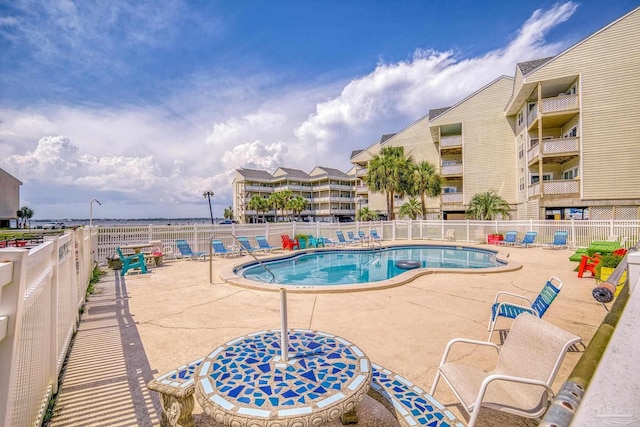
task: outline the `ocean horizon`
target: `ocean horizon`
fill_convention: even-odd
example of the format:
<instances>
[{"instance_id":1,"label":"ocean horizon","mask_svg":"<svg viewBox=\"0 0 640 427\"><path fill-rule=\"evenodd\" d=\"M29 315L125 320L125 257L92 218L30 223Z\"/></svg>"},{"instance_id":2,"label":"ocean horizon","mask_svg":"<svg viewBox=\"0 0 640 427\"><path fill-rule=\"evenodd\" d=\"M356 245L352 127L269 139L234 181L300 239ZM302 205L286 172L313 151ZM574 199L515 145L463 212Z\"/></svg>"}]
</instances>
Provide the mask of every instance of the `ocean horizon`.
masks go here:
<instances>
[{"instance_id":1,"label":"ocean horizon","mask_svg":"<svg viewBox=\"0 0 640 427\"><path fill-rule=\"evenodd\" d=\"M119 226L135 226L158 225L182 225L205 224L211 224L211 218L93 218L92 222L94 226L116 227ZM75 218L71 219L65 218L63 219L30 219L31 228L37 228L49 223L62 223L65 227L82 226L89 226L89 218ZM213 218L216 224L225 218Z\"/></svg>"}]
</instances>

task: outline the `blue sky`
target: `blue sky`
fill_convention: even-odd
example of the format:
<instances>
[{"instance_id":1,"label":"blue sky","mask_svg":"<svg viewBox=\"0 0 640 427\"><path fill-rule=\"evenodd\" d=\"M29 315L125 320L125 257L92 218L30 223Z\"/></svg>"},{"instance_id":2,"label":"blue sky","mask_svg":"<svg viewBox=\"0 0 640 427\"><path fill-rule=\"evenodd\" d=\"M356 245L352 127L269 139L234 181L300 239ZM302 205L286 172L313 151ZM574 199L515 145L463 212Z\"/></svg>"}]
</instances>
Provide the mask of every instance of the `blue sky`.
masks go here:
<instances>
[{"instance_id":1,"label":"blue sky","mask_svg":"<svg viewBox=\"0 0 640 427\"><path fill-rule=\"evenodd\" d=\"M214 215L221 216L224 208L232 203L231 182L238 167L272 170L281 165L309 171L318 164L348 171L350 151L372 145L382 134L397 132L435 108L452 105L501 75L514 75L515 63L554 55L636 8L640 2L627 0L570 2L532 1L192 1L0 1L0 167L22 180L21 203L34 209L36 218L87 218L90 199L99 198L103 204L94 208L94 217L110 218L209 216L203 190L213 189Z\"/></svg>"}]
</instances>

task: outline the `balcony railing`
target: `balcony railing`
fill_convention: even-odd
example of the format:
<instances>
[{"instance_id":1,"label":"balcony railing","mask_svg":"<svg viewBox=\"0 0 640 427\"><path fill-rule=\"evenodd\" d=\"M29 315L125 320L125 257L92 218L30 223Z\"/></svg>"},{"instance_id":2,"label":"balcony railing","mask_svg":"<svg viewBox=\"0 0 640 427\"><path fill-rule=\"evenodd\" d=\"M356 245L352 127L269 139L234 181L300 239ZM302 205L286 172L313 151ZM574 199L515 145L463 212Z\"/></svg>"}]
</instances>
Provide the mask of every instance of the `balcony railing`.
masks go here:
<instances>
[{"instance_id":1,"label":"balcony railing","mask_svg":"<svg viewBox=\"0 0 640 427\"><path fill-rule=\"evenodd\" d=\"M543 181L543 188L544 194L552 195L565 194L579 194L579 179L572 179L570 180L555 180ZM540 184L539 182L529 186L528 191L528 196L532 197L540 195Z\"/></svg>"},{"instance_id":2,"label":"balcony railing","mask_svg":"<svg viewBox=\"0 0 640 427\"><path fill-rule=\"evenodd\" d=\"M441 169L441 173L443 176L446 175L461 175L463 172L463 165L461 164L456 164L454 165L450 165L442 166Z\"/></svg>"},{"instance_id":3,"label":"balcony railing","mask_svg":"<svg viewBox=\"0 0 640 427\"><path fill-rule=\"evenodd\" d=\"M463 193L446 193L442 195L442 203L462 203L463 201Z\"/></svg>"},{"instance_id":4,"label":"balcony railing","mask_svg":"<svg viewBox=\"0 0 640 427\"><path fill-rule=\"evenodd\" d=\"M334 184L320 184L318 185L314 185L313 187L313 191L317 191L333 189L338 190L353 190L355 186L348 185Z\"/></svg>"},{"instance_id":5,"label":"balcony railing","mask_svg":"<svg viewBox=\"0 0 640 427\"><path fill-rule=\"evenodd\" d=\"M272 192L274 191L273 187L260 186L256 185L246 185L245 187L245 191L262 192Z\"/></svg>"},{"instance_id":6,"label":"balcony railing","mask_svg":"<svg viewBox=\"0 0 640 427\"><path fill-rule=\"evenodd\" d=\"M446 147L455 147L462 146L462 136L460 135L454 135L452 136L445 136L441 137L440 142L440 146L441 148Z\"/></svg>"},{"instance_id":7,"label":"balcony railing","mask_svg":"<svg viewBox=\"0 0 640 427\"><path fill-rule=\"evenodd\" d=\"M543 139L542 144L542 152L543 156L574 152L579 152L579 137L569 137L567 138L563 138ZM537 138L532 138L531 141L532 148L527 152L527 159L529 162L538 157L540 153L540 145Z\"/></svg>"},{"instance_id":8,"label":"balcony railing","mask_svg":"<svg viewBox=\"0 0 640 427\"><path fill-rule=\"evenodd\" d=\"M550 113L574 110L579 109L578 94L573 95L563 95L552 97L542 99L541 108L542 113ZM538 111L537 104L532 106L527 115L527 123L530 125L536 120Z\"/></svg>"},{"instance_id":9,"label":"balcony railing","mask_svg":"<svg viewBox=\"0 0 640 427\"><path fill-rule=\"evenodd\" d=\"M558 112L562 111L578 109L579 108L578 99L578 94L572 95L560 95L555 97L545 98L542 101L542 112L545 113Z\"/></svg>"}]
</instances>

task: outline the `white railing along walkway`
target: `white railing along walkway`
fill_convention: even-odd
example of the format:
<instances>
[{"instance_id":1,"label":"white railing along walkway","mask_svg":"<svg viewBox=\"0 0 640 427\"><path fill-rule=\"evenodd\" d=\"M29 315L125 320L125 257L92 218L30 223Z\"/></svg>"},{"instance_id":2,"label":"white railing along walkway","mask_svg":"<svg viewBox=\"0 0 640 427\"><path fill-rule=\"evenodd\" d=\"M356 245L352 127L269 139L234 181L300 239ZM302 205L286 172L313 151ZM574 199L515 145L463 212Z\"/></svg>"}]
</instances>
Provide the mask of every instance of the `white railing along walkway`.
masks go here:
<instances>
[{"instance_id":1,"label":"white railing along walkway","mask_svg":"<svg viewBox=\"0 0 640 427\"><path fill-rule=\"evenodd\" d=\"M82 228L75 230L69 230L62 236L46 237L44 243L31 249L15 248L0 248L0 426L40 426L51 395L57 391L58 378L78 320L79 309L85 301L85 294L93 267L93 258L97 245L97 229Z\"/></svg>"}]
</instances>

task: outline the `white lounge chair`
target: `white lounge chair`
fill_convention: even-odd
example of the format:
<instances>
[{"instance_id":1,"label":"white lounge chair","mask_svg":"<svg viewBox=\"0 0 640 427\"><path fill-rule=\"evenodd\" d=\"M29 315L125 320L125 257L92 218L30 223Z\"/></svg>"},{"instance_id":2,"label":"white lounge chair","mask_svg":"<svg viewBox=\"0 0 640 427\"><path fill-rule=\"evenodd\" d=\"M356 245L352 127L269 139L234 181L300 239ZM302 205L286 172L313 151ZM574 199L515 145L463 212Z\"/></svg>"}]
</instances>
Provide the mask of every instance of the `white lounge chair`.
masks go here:
<instances>
[{"instance_id":1,"label":"white lounge chair","mask_svg":"<svg viewBox=\"0 0 640 427\"><path fill-rule=\"evenodd\" d=\"M573 345L581 341L579 337L529 313L523 313L516 318L502 348L490 342L462 339L451 340L447 345L429 394L434 395L440 376L444 379L470 416L468 427L475 425L481 406L529 418L536 418L543 415L553 394L551 386L567 351ZM475 367L446 362L452 347L455 343L464 343L473 345L494 347L498 354L496 366L491 372Z\"/></svg>"}]
</instances>

